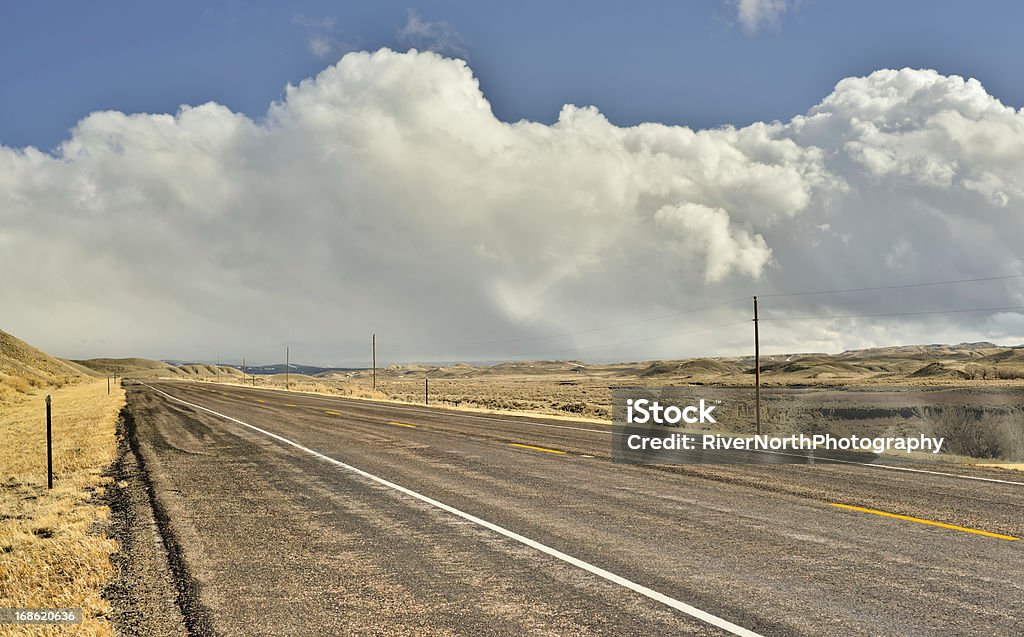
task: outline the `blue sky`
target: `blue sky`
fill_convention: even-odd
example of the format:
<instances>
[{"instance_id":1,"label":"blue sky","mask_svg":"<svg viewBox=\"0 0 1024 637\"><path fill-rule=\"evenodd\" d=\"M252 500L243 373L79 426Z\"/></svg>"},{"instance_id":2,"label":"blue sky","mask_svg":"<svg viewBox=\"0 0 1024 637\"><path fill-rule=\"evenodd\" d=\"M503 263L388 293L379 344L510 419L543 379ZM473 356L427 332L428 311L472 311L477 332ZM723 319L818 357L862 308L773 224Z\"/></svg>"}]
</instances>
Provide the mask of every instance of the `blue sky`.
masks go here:
<instances>
[{"instance_id":1,"label":"blue sky","mask_svg":"<svg viewBox=\"0 0 1024 637\"><path fill-rule=\"evenodd\" d=\"M562 103L593 104L620 126L653 120L701 128L789 118L815 105L842 77L867 74L879 68L921 67L979 79L990 94L1015 107L1024 104L1024 85L1018 81L1024 46L1018 27L1024 22L1024 4L1012 2L835 2L803 0L753 31L740 21L736 3L719 0L696 0L689 2L532 2L510 3L440 2L425 4L402 2L180 2L174 3L98 2L5 3L0 12L0 73L4 87L0 110L0 145L50 149L68 136L68 129L89 112L106 108L130 112L175 112L179 105L214 101L259 118L287 85L315 74L347 50L439 45L444 52L467 57L499 119L553 122ZM409 24L410 11L437 34L448 28L454 47L432 38L401 37L400 31Z\"/></svg>"},{"instance_id":2,"label":"blue sky","mask_svg":"<svg viewBox=\"0 0 1024 637\"><path fill-rule=\"evenodd\" d=\"M972 341L1024 344L1024 85L1020 81L1022 3L723 0L629 3L588 2L411 4L407 1L363 3L115 2L0 3L0 215L1 329L58 355L275 361L285 346L308 364L364 363L369 334L379 335L381 361L517 359L543 357L626 360L748 353L750 294L761 296L764 352L834 351L880 345ZM825 295L785 293L967 280L977 283Z\"/></svg>"}]
</instances>

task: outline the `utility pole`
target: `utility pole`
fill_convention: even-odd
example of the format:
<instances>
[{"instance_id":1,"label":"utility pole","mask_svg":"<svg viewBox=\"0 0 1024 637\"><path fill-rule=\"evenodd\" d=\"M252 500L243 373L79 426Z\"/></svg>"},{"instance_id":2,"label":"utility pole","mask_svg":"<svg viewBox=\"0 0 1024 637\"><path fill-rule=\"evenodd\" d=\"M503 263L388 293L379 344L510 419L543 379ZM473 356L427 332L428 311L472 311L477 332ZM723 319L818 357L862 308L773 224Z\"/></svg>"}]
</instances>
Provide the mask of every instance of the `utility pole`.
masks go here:
<instances>
[{"instance_id":1,"label":"utility pole","mask_svg":"<svg viewBox=\"0 0 1024 637\"><path fill-rule=\"evenodd\" d=\"M290 389L289 388L290 374L290 348L286 346L286 390Z\"/></svg>"},{"instance_id":2,"label":"utility pole","mask_svg":"<svg viewBox=\"0 0 1024 637\"><path fill-rule=\"evenodd\" d=\"M372 336L372 389L375 390L376 388L376 366L375 343L375 332Z\"/></svg>"},{"instance_id":3,"label":"utility pole","mask_svg":"<svg viewBox=\"0 0 1024 637\"><path fill-rule=\"evenodd\" d=\"M761 436L761 420L760 397L760 369L759 336L758 305L757 297L753 296L753 316L755 347L755 412L756 434Z\"/></svg>"},{"instance_id":4,"label":"utility pole","mask_svg":"<svg viewBox=\"0 0 1024 637\"><path fill-rule=\"evenodd\" d=\"M425 384L425 404L429 405L429 380L426 376L424 380Z\"/></svg>"}]
</instances>

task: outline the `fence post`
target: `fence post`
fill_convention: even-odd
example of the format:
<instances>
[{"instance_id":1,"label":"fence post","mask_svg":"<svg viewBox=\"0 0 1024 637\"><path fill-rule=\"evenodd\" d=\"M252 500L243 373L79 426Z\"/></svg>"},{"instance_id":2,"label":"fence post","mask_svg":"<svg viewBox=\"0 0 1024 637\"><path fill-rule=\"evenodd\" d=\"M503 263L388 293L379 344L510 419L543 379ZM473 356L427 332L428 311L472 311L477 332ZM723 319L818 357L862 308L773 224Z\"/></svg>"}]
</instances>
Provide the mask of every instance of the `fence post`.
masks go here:
<instances>
[{"instance_id":1,"label":"fence post","mask_svg":"<svg viewBox=\"0 0 1024 637\"><path fill-rule=\"evenodd\" d=\"M48 489L53 489L52 454L52 420L51 395L46 395L46 424L47 446L47 462L48 484Z\"/></svg>"},{"instance_id":2,"label":"fence post","mask_svg":"<svg viewBox=\"0 0 1024 637\"><path fill-rule=\"evenodd\" d=\"M424 381L425 385L425 404L429 405L429 382L428 378L425 377Z\"/></svg>"}]
</instances>

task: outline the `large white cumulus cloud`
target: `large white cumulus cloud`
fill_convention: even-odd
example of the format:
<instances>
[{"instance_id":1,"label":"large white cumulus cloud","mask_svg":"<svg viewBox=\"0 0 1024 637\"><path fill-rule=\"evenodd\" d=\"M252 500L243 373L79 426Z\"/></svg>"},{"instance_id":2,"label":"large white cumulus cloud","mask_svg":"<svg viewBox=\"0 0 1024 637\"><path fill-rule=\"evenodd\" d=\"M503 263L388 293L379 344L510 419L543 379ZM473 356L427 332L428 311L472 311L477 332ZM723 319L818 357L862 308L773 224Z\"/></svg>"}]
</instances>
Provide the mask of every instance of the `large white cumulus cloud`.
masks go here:
<instances>
[{"instance_id":1,"label":"large white cumulus cloud","mask_svg":"<svg viewBox=\"0 0 1024 637\"><path fill-rule=\"evenodd\" d=\"M925 71L886 71L844 80L821 103L793 121L700 131L651 123L627 128L612 125L596 108L565 106L554 124L497 121L466 63L429 53L350 53L317 76L294 86L257 121L216 104L182 108L175 116L98 112L84 118L57 152L0 148L0 268L3 274L2 327L68 356L135 353L155 356L268 358L285 342L305 347L307 362L360 360L369 331L386 334L391 357L494 358L565 350L686 330L692 322L656 321L604 333L469 346L458 342L526 339L642 318L749 293L1024 271L1017 254L1024 243L1024 115L999 103L976 82ZM772 337L779 348L826 349L893 339L932 340L933 329L983 332L981 325L902 323L852 331L829 324L779 326ZM736 349L746 333L712 333L628 347L580 351L585 356L652 355L677 356ZM1018 286L1004 284L904 295L899 302L1024 304ZM790 299L775 312L890 307L894 299L859 296ZM726 307L703 320L735 318ZM1020 326L1002 317L995 327Z\"/></svg>"}]
</instances>

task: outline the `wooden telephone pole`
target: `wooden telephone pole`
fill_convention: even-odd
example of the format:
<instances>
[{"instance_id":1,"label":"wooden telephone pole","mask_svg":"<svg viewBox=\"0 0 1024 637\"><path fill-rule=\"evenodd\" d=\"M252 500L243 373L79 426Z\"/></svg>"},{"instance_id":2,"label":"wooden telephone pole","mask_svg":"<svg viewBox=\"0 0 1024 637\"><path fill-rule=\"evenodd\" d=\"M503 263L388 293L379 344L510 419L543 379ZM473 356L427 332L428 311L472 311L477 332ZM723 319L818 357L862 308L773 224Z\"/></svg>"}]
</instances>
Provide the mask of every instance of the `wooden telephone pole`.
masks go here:
<instances>
[{"instance_id":1,"label":"wooden telephone pole","mask_svg":"<svg viewBox=\"0 0 1024 637\"><path fill-rule=\"evenodd\" d=\"M376 365L375 342L375 334L372 334L372 389L375 390L376 388Z\"/></svg>"},{"instance_id":2,"label":"wooden telephone pole","mask_svg":"<svg viewBox=\"0 0 1024 637\"><path fill-rule=\"evenodd\" d=\"M756 434L761 436L761 420L760 397L760 367L759 340L758 301L756 295L753 298L753 318L755 346L755 412Z\"/></svg>"},{"instance_id":3,"label":"wooden telephone pole","mask_svg":"<svg viewBox=\"0 0 1024 637\"><path fill-rule=\"evenodd\" d=\"M289 388L290 376L290 348L286 346L286 390L290 389Z\"/></svg>"}]
</instances>

